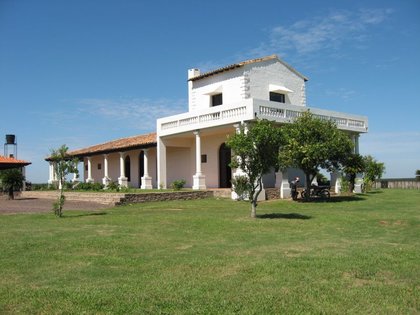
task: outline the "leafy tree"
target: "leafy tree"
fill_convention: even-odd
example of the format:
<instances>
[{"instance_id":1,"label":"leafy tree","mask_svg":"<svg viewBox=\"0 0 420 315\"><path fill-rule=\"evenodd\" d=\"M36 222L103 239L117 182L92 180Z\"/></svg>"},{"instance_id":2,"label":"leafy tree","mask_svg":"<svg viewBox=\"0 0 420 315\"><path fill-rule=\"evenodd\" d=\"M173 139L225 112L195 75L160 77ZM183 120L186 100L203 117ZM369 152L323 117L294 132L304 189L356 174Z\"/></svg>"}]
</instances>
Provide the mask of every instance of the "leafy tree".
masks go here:
<instances>
[{"instance_id":1,"label":"leafy tree","mask_svg":"<svg viewBox=\"0 0 420 315\"><path fill-rule=\"evenodd\" d=\"M353 144L348 135L338 129L333 121L327 120L323 120L314 116L309 111L305 112L292 123L282 127L285 139L285 144L280 148L279 159L279 164L281 168L294 167L301 169L305 174L306 181L305 185L308 192L313 180L321 168L331 172L335 169L340 169L341 164L344 160L353 150ZM306 199L309 199L309 194L306 194Z\"/></svg>"},{"instance_id":2,"label":"leafy tree","mask_svg":"<svg viewBox=\"0 0 420 315\"><path fill-rule=\"evenodd\" d=\"M350 193L352 193L354 189L356 176L358 173L362 173L365 171L366 167L365 163L365 159L362 155L354 153L347 156L343 163L344 167L343 169L345 174L348 176L349 182L349 186L348 188Z\"/></svg>"},{"instance_id":3,"label":"leafy tree","mask_svg":"<svg viewBox=\"0 0 420 315\"><path fill-rule=\"evenodd\" d=\"M262 176L270 171L272 168L277 166L277 159L278 151L281 141L281 134L280 129L275 127L272 122L265 120L258 120L250 125L249 130L245 130L244 126L241 126L239 133L229 137L226 144L233 150L233 157L231 163L231 167L241 169L248 180L248 185L242 185L242 189L246 191L245 193L249 198L251 205L251 217L256 219L256 210L258 197L262 190ZM240 181L243 183L243 179Z\"/></svg>"},{"instance_id":4,"label":"leafy tree","mask_svg":"<svg viewBox=\"0 0 420 315\"><path fill-rule=\"evenodd\" d=\"M385 171L385 167L384 163L380 162L379 162L374 158L369 155L364 157L365 169L365 175L364 179L365 187L366 190L370 190L370 189L372 185L376 180L380 179Z\"/></svg>"},{"instance_id":5,"label":"leafy tree","mask_svg":"<svg viewBox=\"0 0 420 315\"><path fill-rule=\"evenodd\" d=\"M7 192L8 190L8 197L9 201L14 199L14 191L22 189L25 178L20 169L15 168L13 169L7 169L0 172L0 180L3 187Z\"/></svg>"},{"instance_id":6,"label":"leafy tree","mask_svg":"<svg viewBox=\"0 0 420 315\"><path fill-rule=\"evenodd\" d=\"M66 176L71 173L78 173L77 164L78 160L69 156L67 152L69 148L65 145L63 145L57 149L51 151L50 159L53 163L54 167L54 171L57 175L59 183L59 190L60 192L58 200L53 204L53 208L54 212L58 217L62 217L62 210L64 205L65 199L64 192L64 188L66 180Z\"/></svg>"},{"instance_id":7,"label":"leafy tree","mask_svg":"<svg viewBox=\"0 0 420 315\"><path fill-rule=\"evenodd\" d=\"M417 172L415 173L416 175L416 180L419 181L420 181L420 169L415 171Z\"/></svg>"}]
</instances>

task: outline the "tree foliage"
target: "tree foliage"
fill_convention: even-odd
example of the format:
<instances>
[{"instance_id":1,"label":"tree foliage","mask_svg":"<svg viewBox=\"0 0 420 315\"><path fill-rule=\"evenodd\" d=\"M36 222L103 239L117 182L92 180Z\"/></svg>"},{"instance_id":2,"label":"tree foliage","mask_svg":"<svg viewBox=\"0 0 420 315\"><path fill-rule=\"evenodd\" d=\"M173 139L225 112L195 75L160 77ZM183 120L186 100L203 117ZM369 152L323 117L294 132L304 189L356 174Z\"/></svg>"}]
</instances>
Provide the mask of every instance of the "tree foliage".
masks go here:
<instances>
[{"instance_id":1,"label":"tree foliage","mask_svg":"<svg viewBox=\"0 0 420 315\"><path fill-rule=\"evenodd\" d=\"M365 157L359 154L353 153L354 154L349 154L345 159L343 163L343 169L344 173L348 176L349 183L349 187L348 188L350 193L352 193L354 189L356 176L358 173L364 173L366 168Z\"/></svg>"},{"instance_id":2,"label":"tree foliage","mask_svg":"<svg viewBox=\"0 0 420 315\"><path fill-rule=\"evenodd\" d=\"M364 157L365 169L364 179L365 189L369 191L372 185L376 180L380 179L385 171L385 167L384 163L378 161L373 157L369 155L368 155Z\"/></svg>"},{"instance_id":3,"label":"tree foliage","mask_svg":"<svg viewBox=\"0 0 420 315\"><path fill-rule=\"evenodd\" d=\"M277 158L279 147L281 143L281 133L279 128L274 127L273 123L267 120L259 120L249 125L249 129L242 125L238 133L228 138L227 145L233 150L233 155L231 167L241 169L248 180L248 185L244 185L246 192L251 204L251 217L255 218L258 197L262 190L262 176L267 173L273 168L277 166L278 161Z\"/></svg>"},{"instance_id":4,"label":"tree foliage","mask_svg":"<svg viewBox=\"0 0 420 315\"><path fill-rule=\"evenodd\" d=\"M309 189L311 183L321 168L331 172L336 169L340 169L341 165L344 160L353 150L353 143L347 134L337 128L335 122L328 120L323 120L314 116L308 111L295 120L294 123L288 124L282 127L283 130L285 143L281 148L279 155L279 164L281 168L293 167L301 169L305 173L306 181L306 189Z\"/></svg>"},{"instance_id":5,"label":"tree foliage","mask_svg":"<svg viewBox=\"0 0 420 315\"><path fill-rule=\"evenodd\" d=\"M14 191L22 189L25 178L23 174L22 173L21 169L15 168L14 169L10 169L2 170L0 173L0 178L1 184L4 190L9 192L8 193L8 199L13 201L14 197Z\"/></svg>"},{"instance_id":6,"label":"tree foliage","mask_svg":"<svg viewBox=\"0 0 420 315\"><path fill-rule=\"evenodd\" d=\"M78 160L69 156L67 152L68 152L68 147L65 145L63 145L57 149L51 150L50 160L53 162L54 170L57 176L59 183L59 190L60 192L58 200L53 204L53 208L54 212L58 217L62 217L62 212L65 200L64 191L65 184L67 175L73 173L78 173L77 164Z\"/></svg>"}]
</instances>

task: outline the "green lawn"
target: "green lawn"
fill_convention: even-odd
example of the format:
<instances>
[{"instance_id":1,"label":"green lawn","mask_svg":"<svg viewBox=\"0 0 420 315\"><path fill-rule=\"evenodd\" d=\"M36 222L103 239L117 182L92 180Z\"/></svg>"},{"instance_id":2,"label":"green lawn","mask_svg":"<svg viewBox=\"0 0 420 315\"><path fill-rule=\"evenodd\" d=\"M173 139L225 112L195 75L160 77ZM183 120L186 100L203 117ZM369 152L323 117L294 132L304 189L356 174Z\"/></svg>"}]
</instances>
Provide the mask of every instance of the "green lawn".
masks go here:
<instances>
[{"instance_id":1,"label":"green lawn","mask_svg":"<svg viewBox=\"0 0 420 315\"><path fill-rule=\"evenodd\" d=\"M193 201L152 203L112 208L99 212L67 211L61 220L50 214L0 215L0 314L278 314L420 314L420 191L406 190L384 190L364 195L327 202L306 203L286 201L273 201L260 204L257 211L261 218L255 220L249 219L249 207L247 203L213 199Z\"/></svg>"}]
</instances>

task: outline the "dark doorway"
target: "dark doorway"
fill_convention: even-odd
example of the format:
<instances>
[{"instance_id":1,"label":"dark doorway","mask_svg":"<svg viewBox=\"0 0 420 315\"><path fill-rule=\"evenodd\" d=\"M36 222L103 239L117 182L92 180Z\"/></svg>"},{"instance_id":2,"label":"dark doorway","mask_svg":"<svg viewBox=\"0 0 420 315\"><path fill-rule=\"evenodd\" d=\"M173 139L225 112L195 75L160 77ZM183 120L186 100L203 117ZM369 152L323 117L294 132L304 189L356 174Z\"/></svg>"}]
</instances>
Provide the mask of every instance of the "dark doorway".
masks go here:
<instances>
[{"instance_id":1,"label":"dark doorway","mask_svg":"<svg viewBox=\"0 0 420 315\"><path fill-rule=\"evenodd\" d=\"M131 157L127 156L126 155L124 163L125 171L125 176L127 179L129 183L131 180L131 171L130 158Z\"/></svg>"},{"instance_id":2,"label":"dark doorway","mask_svg":"<svg viewBox=\"0 0 420 315\"><path fill-rule=\"evenodd\" d=\"M139 187L141 187L142 183L142 178L144 175L144 151L141 151L139 155Z\"/></svg>"},{"instance_id":3,"label":"dark doorway","mask_svg":"<svg viewBox=\"0 0 420 315\"><path fill-rule=\"evenodd\" d=\"M231 183L232 173L231 168L229 165L231 161L231 148L227 147L225 143L224 143L220 146L219 153L219 188L231 188Z\"/></svg>"}]
</instances>

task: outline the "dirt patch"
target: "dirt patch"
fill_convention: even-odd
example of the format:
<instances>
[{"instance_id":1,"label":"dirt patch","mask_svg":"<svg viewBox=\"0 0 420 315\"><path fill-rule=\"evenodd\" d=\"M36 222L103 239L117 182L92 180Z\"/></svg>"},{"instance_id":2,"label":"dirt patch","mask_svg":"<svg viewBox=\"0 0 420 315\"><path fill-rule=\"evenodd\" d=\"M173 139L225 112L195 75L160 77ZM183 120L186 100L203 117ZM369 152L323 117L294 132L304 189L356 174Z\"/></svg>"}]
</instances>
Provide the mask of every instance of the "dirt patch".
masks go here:
<instances>
[{"instance_id":1,"label":"dirt patch","mask_svg":"<svg viewBox=\"0 0 420 315\"><path fill-rule=\"evenodd\" d=\"M52 212L52 205L54 200L50 199L36 198L28 198L16 197L15 200L9 200L0 198L0 214L36 213ZM64 209L65 211L72 210L98 210L103 209L111 207L106 205L105 205L94 202L82 201L75 201L69 200L65 202Z\"/></svg>"}]
</instances>

